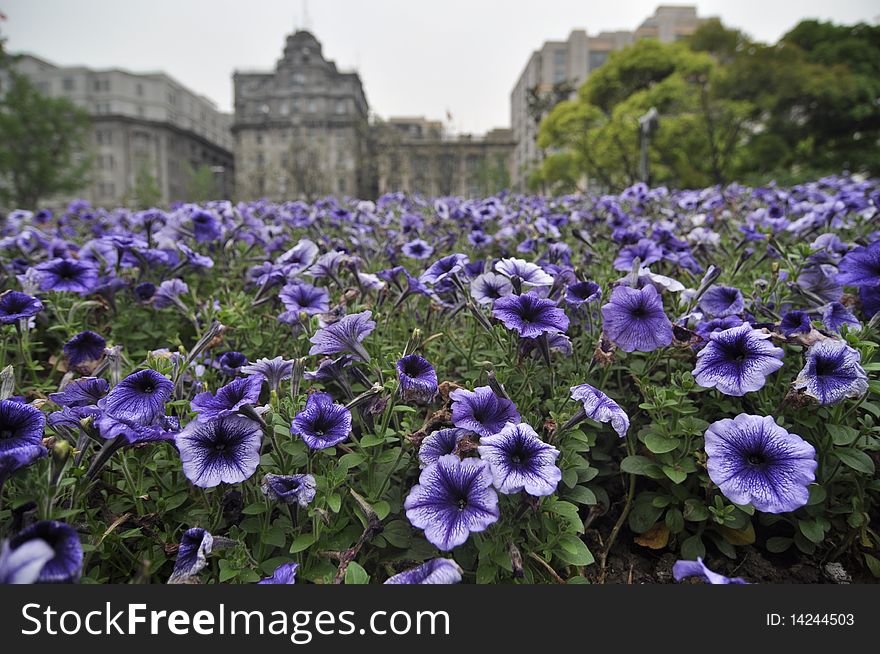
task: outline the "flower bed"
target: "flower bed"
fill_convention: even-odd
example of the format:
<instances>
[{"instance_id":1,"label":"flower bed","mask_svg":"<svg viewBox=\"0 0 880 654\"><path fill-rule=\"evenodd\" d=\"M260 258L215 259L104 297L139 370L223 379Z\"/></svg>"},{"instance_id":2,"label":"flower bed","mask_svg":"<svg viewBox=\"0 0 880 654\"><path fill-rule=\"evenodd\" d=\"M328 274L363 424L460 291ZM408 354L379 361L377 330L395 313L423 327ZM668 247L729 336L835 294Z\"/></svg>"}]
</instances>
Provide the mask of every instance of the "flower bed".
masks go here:
<instances>
[{"instance_id":1,"label":"flower bed","mask_svg":"<svg viewBox=\"0 0 880 654\"><path fill-rule=\"evenodd\" d=\"M0 481L2 485L0 580L52 582L298 583L552 583L652 581L697 578L716 583L867 578L880 575L877 526L880 411L876 334L880 299L880 192L875 182L836 177L788 189L731 187L679 192L636 185L615 196L546 198L508 195L470 201L385 195L374 203L329 198L315 202L182 205L167 211L96 210L77 202L61 213L12 211L3 222L2 381L0 409Z\"/></svg>"}]
</instances>

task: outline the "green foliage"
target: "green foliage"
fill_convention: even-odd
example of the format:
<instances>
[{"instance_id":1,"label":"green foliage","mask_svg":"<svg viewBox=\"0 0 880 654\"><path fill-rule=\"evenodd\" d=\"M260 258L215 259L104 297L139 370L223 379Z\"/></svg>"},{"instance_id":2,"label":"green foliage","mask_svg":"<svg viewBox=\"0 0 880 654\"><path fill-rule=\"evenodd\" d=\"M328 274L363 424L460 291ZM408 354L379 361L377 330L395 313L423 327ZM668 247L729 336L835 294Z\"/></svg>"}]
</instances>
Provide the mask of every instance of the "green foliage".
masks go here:
<instances>
[{"instance_id":1,"label":"green foliage","mask_svg":"<svg viewBox=\"0 0 880 654\"><path fill-rule=\"evenodd\" d=\"M86 186L91 161L86 152L91 124L87 113L66 99L46 97L27 79L5 66L9 84L0 100L0 203L31 209L36 208L39 202L56 194L73 193Z\"/></svg>"},{"instance_id":2,"label":"green foliage","mask_svg":"<svg viewBox=\"0 0 880 654\"><path fill-rule=\"evenodd\" d=\"M144 208L157 206L161 201L162 197L162 193L155 175L151 171L148 164L144 163L138 171L135 181L135 185L132 191L134 202L136 207Z\"/></svg>"}]
</instances>

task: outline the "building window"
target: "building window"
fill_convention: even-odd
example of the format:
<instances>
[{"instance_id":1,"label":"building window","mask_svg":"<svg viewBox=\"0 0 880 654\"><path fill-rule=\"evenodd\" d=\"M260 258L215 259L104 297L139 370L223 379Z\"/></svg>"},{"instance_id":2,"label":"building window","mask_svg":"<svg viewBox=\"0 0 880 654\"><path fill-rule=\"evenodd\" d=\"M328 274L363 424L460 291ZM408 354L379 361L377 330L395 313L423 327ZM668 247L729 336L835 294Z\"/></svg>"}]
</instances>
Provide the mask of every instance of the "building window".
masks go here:
<instances>
[{"instance_id":1,"label":"building window","mask_svg":"<svg viewBox=\"0 0 880 654\"><path fill-rule=\"evenodd\" d=\"M167 93L167 99L168 103L174 106L177 102L177 96L175 92L171 90L170 89Z\"/></svg>"},{"instance_id":2,"label":"building window","mask_svg":"<svg viewBox=\"0 0 880 654\"><path fill-rule=\"evenodd\" d=\"M261 134L257 134L255 138L256 142L258 145L262 145L263 143L263 135Z\"/></svg>"},{"instance_id":3,"label":"building window","mask_svg":"<svg viewBox=\"0 0 880 654\"><path fill-rule=\"evenodd\" d=\"M75 88L75 78L63 78L63 89L66 91L73 91Z\"/></svg>"},{"instance_id":4,"label":"building window","mask_svg":"<svg viewBox=\"0 0 880 654\"><path fill-rule=\"evenodd\" d=\"M47 94L49 91L49 83L45 81L41 81L36 83L35 85L38 91L43 94Z\"/></svg>"},{"instance_id":5,"label":"building window","mask_svg":"<svg viewBox=\"0 0 880 654\"><path fill-rule=\"evenodd\" d=\"M316 113L317 111L317 102L314 100L310 100L308 104L308 113Z\"/></svg>"},{"instance_id":6,"label":"building window","mask_svg":"<svg viewBox=\"0 0 880 654\"><path fill-rule=\"evenodd\" d=\"M346 180L343 176L338 179L338 191L341 195L342 194L346 193Z\"/></svg>"},{"instance_id":7,"label":"building window","mask_svg":"<svg viewBox=\"0 0 880 654\"><path fill-rule=\"evenodd\" d=\"M305 84L306 80L304 73L300 72L294 72L291 76L291 80L293 84L302 85L300 84Z\"/></svg>"},{"instance_id":8,"label":"building window","mask_svg":"<svg viewBox=\"0 0 880 654\"><path fill-rule=\"evenodd\" d=\"M589 63L589 71L593 71L603 65L607 59L609 55L609 51L590 51L589 54L588 65Z\"/></svg>"},{"instance_id":9,"label":"building window","mask_svg":"<svg viewBox=\"0 0 880 654\"><path fill-rule=\"evenodd\" d=\"M279 106L279 110L280 114L284 115L288 115L290 110L289 102L287 100L283 100L280 104Z\"/></svg>"},{"instance_id":10,"label":"building window","mask_svg":"<svg viewBox=\"0 0 880 654\"><path fill-rule=\"evenodd\" d=\"M566 78L566 72L564 68L556 68L554 74L554 82L556 83L564 81Z\"/></svg>"},{"instance_id":11,"label":"building window","mask_svg":"<svg viewBox=\"0 0 880 654\"><path fill-rule=\"evenodd\" d=\"M337 100L335 107L335 114L341 115L346 113L346 102L343 100Z\"/></svg>"},{"instance_id":12,"label":"building window","mask_svg":"<svg viewBox=\"0 0 880 654\"><path fill-rule=\"evenodd\" d=\"M555 50L554 53L554 62L555 66L560 67L565 67L567 59L567 54L566 50Z\"/></svg>"},{"instance_id":13,"label":"building window","mask_svg":"<svg viewBox=\"0 0 880 654\"><path fill-rule=\"evenodd\" d=\"M264 166L265 162L265 157L263 153L262 152L258 152L256 156L256 162L257 166L261 167Z\"/></svg>"},{"instance_id":14,"label":"building window","mask_svg":"<svg viewBox=\"0 0 880 654\"><path fill-rule=\"evenodd\" d=\"M144 94L143 84L139 82L137 83L136 84L136 94L137 96L142 97Z\"/></svg>"}]
</instances>

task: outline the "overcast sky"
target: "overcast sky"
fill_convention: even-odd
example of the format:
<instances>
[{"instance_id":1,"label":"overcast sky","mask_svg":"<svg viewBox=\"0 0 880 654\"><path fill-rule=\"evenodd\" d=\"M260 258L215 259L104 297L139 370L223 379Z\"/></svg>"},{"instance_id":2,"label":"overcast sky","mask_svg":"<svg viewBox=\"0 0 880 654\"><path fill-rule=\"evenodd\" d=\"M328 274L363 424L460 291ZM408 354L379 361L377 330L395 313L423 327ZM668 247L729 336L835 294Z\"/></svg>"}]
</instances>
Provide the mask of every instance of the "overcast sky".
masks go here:
<instances>
[{"instance_id":1,"label":"overcast sky","mask_svg":"<svg viewBox=\"0 0 880 654\"><path fill-rule=\"evenodd\" d=\"M356 69L360 74L371 109L381 117L415 115L441 119L450 111L456 131L481 132L493 127L510 125L509 95L531 52L547 40L564 40L573 28L586 29L590 35L608 29L633 29L661 3L648 0L311 0L308 5L308 26L323 44L324 54L344 70ZM236 69L272 69L281 53L287 33L307 25L301 0L0 0L0 11L7 16L0 26L12 52L30 52L59 64L125 68L137 72L162 70L192 89L212 99L226 112L232 107L231 73ZM880 8L876 0L699 0L695 3L701 16L716 16L762 41L774 41L802 18L815 17L838 22L877 21Z\"/></svg>"}]
</instances>

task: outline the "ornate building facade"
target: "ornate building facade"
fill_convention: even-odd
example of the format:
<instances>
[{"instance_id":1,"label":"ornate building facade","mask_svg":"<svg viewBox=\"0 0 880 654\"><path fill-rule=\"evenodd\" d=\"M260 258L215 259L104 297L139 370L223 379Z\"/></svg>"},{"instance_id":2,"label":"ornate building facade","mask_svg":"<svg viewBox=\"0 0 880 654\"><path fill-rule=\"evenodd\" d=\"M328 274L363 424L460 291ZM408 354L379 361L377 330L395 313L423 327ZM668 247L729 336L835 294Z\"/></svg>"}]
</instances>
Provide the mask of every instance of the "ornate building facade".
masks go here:
<instances>
[{"instance_id":1,"label":"ornate building facade","mask_svg":"<svg viewBox=\"0 0 880 654\"><path fill-rule=\"evenodd\" d=\"M234 122L232 127L235 143L236 167L236 194L241 199L265 198L283 200L298 197L313 198L329 194L368 197L374 193L374 184L371 180L369 157L368 105L359 76L354 72L341 72L333 61L324 58L321 44L309 31L300 30L288 36L282 57L271 72L235 72L233 76L234 94Z\"/></svg>"}]
</instances>

